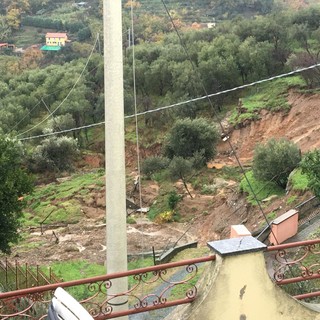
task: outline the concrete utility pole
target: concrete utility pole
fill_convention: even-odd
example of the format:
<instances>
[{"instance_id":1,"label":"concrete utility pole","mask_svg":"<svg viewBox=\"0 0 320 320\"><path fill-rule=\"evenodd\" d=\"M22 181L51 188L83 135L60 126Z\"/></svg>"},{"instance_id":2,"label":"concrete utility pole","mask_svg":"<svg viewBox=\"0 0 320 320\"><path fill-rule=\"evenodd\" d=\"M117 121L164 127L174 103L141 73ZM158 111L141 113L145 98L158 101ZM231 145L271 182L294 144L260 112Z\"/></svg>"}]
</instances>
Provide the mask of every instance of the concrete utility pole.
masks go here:
<instances>
[{"instance_id":1,"label":"concrete utility pole","mask_svg":"<svg viewBox=\"0 0 320 320\"><path fill-rule=\"evenodd\" d=\"M108 273L127 271L127 245L126 222L126 194L125 171L124 116L123 81L123 63L122 40L122 5L121 0L103 0L104 43L105 101L105 138L106 184L106 209L107 213L106 217L107 231L106 243L107 251L107 259L106 264ZM112 281L112 288L108 290L108 294L116 294L128 291L128 282L127 278L120 278ZM120 298L113 301L112 300L114 311L127 310L127 298ZM128 319L128 317L123 317L120 319Z\"/></svg>"}]
</instances>

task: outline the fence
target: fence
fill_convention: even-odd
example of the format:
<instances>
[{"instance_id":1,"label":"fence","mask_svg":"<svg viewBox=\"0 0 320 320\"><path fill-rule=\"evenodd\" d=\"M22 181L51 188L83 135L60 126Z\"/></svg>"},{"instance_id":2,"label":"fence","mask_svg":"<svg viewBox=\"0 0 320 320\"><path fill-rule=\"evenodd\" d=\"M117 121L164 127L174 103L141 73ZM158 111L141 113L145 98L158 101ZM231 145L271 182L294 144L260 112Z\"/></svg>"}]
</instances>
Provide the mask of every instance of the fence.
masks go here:
<instances>
[{"instance_id":1,"label":"fence","mask_svg":"<svg viewBox=\"0 0 320 320\"><path fill-rule=\"evenodd\" d=\"M267 266L269 273L277 284L283 287L285 291L286 291L297 299L308 299L308 301L317 302L320 296L320 263L319 259L320 251L320 239L310 240L267 247Z\"/></svg>"},{"instance_id":2,"label":"fence","mask_svg":"<svg viewBox=\"0 0 320 320\"><path fill-rule=\"evenodd\" d=\"M160 265L124 272L112 274L85 279L59 283L26 289L19 290L10 292L0 293L0 319L12 319L16 317L32 319L45 319L47 315L48 306L52 298L54 290L59 287L63 288L76 298L94 318L98 320L116 318L121 316L144 312L193 302L197 295L197 290L196 283L199 276L198 269L202 263L216 260L214 255L207 257ZM117 294L108 294L108 289L112 288L112 281L125 277L129 277L129 287L128 291ZM113 307L118 298L123 298L129 302L129 308L125 311L115 311Z\"/></svg>"},{"instance_id":3,"label":"fence","mask_svg":"<svg viewBox=\"0 0 320 320\"><path fill-rule=\"evenodd\" d=\"M236 302L234 298L239 296L239 284L247 283L253 293L256 289L261 293L253 296L259 303L264 300L264 296L274 303L269 314L284 312L277 309L279 293L266 284L266 279L261 280L266 272L254 272L257 266L264 268L267 261L267 269L276 284L282 287L290 294L297 299L303 299L307 302L314 302L320 295L320 265L319 261L320 247L320 239L299 242L266 247L253 237L244 237L217 241L209 244L220 256L216 271L211 263L210 273L206 272L206 278L211 284L209 293L202 292L204 286L198 294L197 281L200 275L199 269L203 267L205 262L212 262L216 259L215 255L184 261L164 264L145 268L84 279L41 286L8 292L0 293L0 318L4 320L17 318L42 319L47 318L47 310L55 289L61 287L75 297L96 320L108 319L145 312L152 312L153 310L186 304L194 301L195 305L204 303L204 308L196 308L197 312L207 312L206 305L212 314L210 319L216 319L216 314L221 315L221 308ZM116 279L128 277L129 289L125 292L111 294L112 286ZM247 311L253 313L251 295L244 299L237 299L240 309L246 305ZM116 308L119 298L123 301L128 301L128 309L121 311ZM285 300L287 296L283 295L281 299L294 307L294 300ZM255 254L258 249L265 250L265 261L263 255ZM310 313L310 317L305 319L315 319L312 314L302 308L300 311ZM236 246L233 254L229 253L232 246ZM242 288L244 295L247 285ZM223 319L227 319L230 315L226 314ZM230 287L225 291L227 282ZM196 313L192 319L198 319ZM201 299L195 300L199 294ZM218 277L219 271L223 277ZM214 307L217 302L219 307ZM244 254L245 249L248 253Z\"/></svg>"},{"instance_id":4,"label":"fence","mask_svg":"<svg viewBox=\"0 0 320 320\"><path fill-rule=\"evenodd\" d=\"M27 264L21 266L16 260L14 264L5 259L4 261L0 262L0 286L2 287L2 291L8 291L21 289L36 286L40 286L58 282L61 282L52 272L51 268L48 269L48 274L44 273L39 266L32 267Z\"/></svg>"}]
</instances>

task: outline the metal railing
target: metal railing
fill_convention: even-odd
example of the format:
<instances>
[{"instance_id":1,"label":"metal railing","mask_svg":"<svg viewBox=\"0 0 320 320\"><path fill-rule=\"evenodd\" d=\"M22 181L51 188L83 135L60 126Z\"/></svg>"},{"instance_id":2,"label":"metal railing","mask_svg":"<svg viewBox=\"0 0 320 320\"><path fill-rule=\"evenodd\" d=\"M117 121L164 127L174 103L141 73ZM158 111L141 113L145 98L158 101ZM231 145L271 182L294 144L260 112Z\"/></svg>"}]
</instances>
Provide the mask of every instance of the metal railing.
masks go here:
<instances>
[{"instance_id":1,"label":"metal railing","mask_svg":"<svg viewBox=\"0 0 320 320\"><path fill-rule=\"evenodd\" d=\"M272 246L267 247L267 268L273 279L277 284L281 286L290 294L297 299L308 299L318 297L320 296L320 263L319 259L320 251L320 239L316 239L314 240L310 240Z\"/></svg>"},{"instance_id":2,"label":"metal railing","mask_svg":"<svg viewBox=\"0 0 320 320\"><path fill-rule=\"evenodd\" d=\"M47 274L45 274L38 265L34 267L27 264L27 263L23 265L19 264L17 260L12 264L8 259L3 260L5 261L0 261L0 288L2 287L5 291L22 289L34 286L39 286L49 284L62 281L56 277L52 271L50 267Z\"/></svg>"},{"instance_id":3,"label":"metal railing","mask_svg":"<svg viewBox=\"0 0 320 320\"><path fill-rule=\"evenodd\" d=\"M46 319L48 307L53 295L54 290L59 287L62 287L75 297L96 320L108 319L179 305L189 303L195 300L197 293L196 283L199 276L198 270L199 264L215 260L215 256L211 255L206 257L165 264L123 272L116 273L84 279L53 284L8 292L0 293L0 319L26 318L29 319ZM129 287L128 291L117 294L108 294L108 289L112 288L112 281L124 277L128 277L129 283ZM128 301L128 310L124 311L115 311L113 307L118 298L123 298ZM173 292L178 286L183 293L181 297Z\"/></svg>"}]
</instances>

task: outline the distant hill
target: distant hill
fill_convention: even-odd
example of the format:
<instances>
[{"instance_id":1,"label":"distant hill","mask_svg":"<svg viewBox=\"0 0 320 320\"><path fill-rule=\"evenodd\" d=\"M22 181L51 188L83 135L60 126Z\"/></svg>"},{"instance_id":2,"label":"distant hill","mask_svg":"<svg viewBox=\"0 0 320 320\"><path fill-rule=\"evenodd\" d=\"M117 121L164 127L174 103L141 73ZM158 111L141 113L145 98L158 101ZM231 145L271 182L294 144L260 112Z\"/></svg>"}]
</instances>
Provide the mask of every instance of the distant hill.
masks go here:
<instances>
[{"instance_id":1,"label":"distant hill","mask_svg":"<svg viewBox=\"0 0 320 320\"><path fill-rule=\"evenodd\" d=\"M266 0L242 1L241 4L236 0L232 1L214 0L204 0L200 1L188 0L166 0L165 3L169 10L176 13L186 22L207 22L213 19L229 19L239 15L249 17L262 14L263 15L268 13L273 10L273 5L279 5L297 10L311 5L320 4L320 0ZM158 0L138 0L139 5L135 11L139 13L151 13L160 16L166 16L166 11L162 2ZM128 0L123 0L125 7L129 10L130 8Z\"/></svg>"}]
</instances>

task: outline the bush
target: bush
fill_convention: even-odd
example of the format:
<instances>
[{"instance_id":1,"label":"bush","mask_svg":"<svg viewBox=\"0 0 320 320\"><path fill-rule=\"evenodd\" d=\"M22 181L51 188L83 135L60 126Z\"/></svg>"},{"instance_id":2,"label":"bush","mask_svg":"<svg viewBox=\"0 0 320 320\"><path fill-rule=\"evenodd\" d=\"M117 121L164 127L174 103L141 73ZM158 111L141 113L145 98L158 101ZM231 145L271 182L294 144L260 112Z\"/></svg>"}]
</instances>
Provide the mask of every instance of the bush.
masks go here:
<instances>
[{"instance_id":1,"label":"bush","mask_svg":"<svg viewBox=\"0 0 320 320\"><path fill-rule=\"evenodd\" d=\"M216 152L215 147L219 138L219 134L217 128L206 120L202 118L192 120L190 119L182 119L177 121L172 128L165 144L165 155L171 159L175 157L190 158L201 155L203 156L202 164L213 158Z\"/></svg>"},{"instance_id":2,"label":"bush","mask_svg":"<svg viewBox=\"0 0 320 320\"><path fill-rule=\"evenodd\" d=\"M92 34L91 35L91 31L89 27L85 27L85 28L79 30L77 34L78 40L79 41L81 42L86 40L90 39Z\"/></svg>"},{"instance_id":3,"label":"bush","mask_svg":"<svg viewBox=\"0 0 320 320\"><path fill-rule=\"evenodd\" d=\"M128 218L127 216L127 224L136 224L137 223L135 219L134 218L129 216Z\"/></svg>"},{"instance_id":4,"label":"bush","mask_svg":"<svg viewBox=\"0 0 320 320\"><path fill-rule=\"evenodd\" d=\"M274 139L269 140L265 145L259 145L254 149L253 167L252 167L255 178L262 181L272 181L282 188L285 188L290 174L298 165L301 159L301 153L299 148L292 142L283 138L278 140Z\"/></svg>"},{"instance_id":5,"label":"bush","mask_svg":"<svg viewBox=\"0 0 320 320\"><path fill-rule=\"evenodd\" d=\"M71 170L73 166L73 161L78 153L77 141L75 139L63 136L64 137L53 137L46 139L42 141L41 145L37 146L34 153L29 160L29 165L30 169L34 172L57 171L67 170Z\"/></svg>"},{"instance_id":6,"label":"bush","mask_svg":"<svg viewBox=\"0 0 320 320\"><path fill-rule=\"evenodd\" d=\"M74 120L71 114L69 113L68 113L54 117L48 121L48 124L46 129L44 129L44 133L49 132L56 132L69 129L75 127L76 125Z\"/></svg>"},{"instance_id":7,"label":"bush","mask_svg":"<svg viewBox=\"0 0 320 320\"><path fill-rule=\"evenodd\" d=\"M288 186L287 191L293 189L291 190L297 191L301 191L303 192L307 190L309 185L309 181L307 175L302 173L301 167L292 171L293 172L289 175L288 182Z\"/></svg>"},{"instance_id":8,"label":"bush","mask_svg":"<svg viewBox=\"0 0 320 320\"><path fill-rule=\"evenodd\" d=\"M201 194L207 194L205 195L215 194L217 190L217 186L213 184L210 185L204 184L201 189Z\"/></svg>"},{"instance_id":9,"label":"bush","mask_svg":"<svg viewBox=\"0 0 320 320\"><path fill-rule=\"evenodd\" d=\"M170 211L166 211L159 214L157 216L155 219L155 222L158 223L165 223L176 222L180 220L180 215L176 212L173 210L168 210Z\"/></svg>"},{"instance_id":10,"label":"bush","mask_svg":"<svg viewBox=\"0 0 320 320\"><path fill-rule=\"evenodd\" d=\"M169 159L164 157L149 157L151 158L147 158L142 164L142 168L141 169L142 173L146 175L149 179L151 176L151 175L164 169L168 167L169 163Z\"/></svg>"},{"instance_id":11,"label":"bush","mask_svg":"<svg viewBox=\"0 0 320 320\"><path fill-rule=\"evenodd\" d=\"M168 196L168 205L171 210L174 210L176 207L178 203L181 199L182 197L179 195L178 195L176 191L171 191Z\"/></svg>"}]
</instances>

